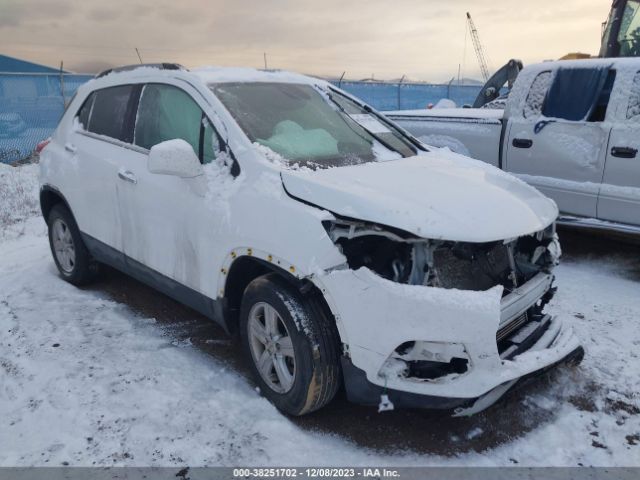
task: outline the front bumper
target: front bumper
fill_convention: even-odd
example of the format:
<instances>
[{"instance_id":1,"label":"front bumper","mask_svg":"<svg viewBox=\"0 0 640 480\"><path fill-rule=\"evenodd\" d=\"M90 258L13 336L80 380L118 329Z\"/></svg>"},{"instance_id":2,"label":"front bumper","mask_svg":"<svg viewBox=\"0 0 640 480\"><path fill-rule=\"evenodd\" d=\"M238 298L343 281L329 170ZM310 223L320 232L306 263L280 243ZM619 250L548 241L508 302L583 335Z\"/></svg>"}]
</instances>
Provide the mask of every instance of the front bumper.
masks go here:
<instances>
[{"instance_id":1,"label":"front bumper","mask_svg":"<svg viewBox=\"0 0 640 480\"><path fill-rule=\"evenodd\" d=\"M350 359L343 356L341 360L346 391L348 400L357 404L373 406L380 404L381 394L386 394L395 408L415 408L452 410L455 416L468 416L478 413L494 404L509 391L515 390L535 378L562 364L577 364L582 360L584 353L583 347L578 346L563 358L556 362L517 379L506 382L498 386L481 396L471 399L467 398L443 397L408 392L399 390L387 389L369 382L364 371L354 366Z\"/></svg>"},{"instance_id":2,"label":"front bumper","mask_svg":"<svg viewBox=\"0 0 640 480\"><path fill-rule=\"evenodd\" d=\"M551 289L552 275L541 274L508 295L502 297L502 287L495 287L485 292L469 291L397 284L382 278L367 269L339 270L315 279L334 312L343 343L349 348L343 365L347 390L353 400L359 403L371 403L372 393L379 400L380 389L392 392L397 399L401 392L405 398L398 403L435 408L450 408L473 405L481 399L495 401L519 380L580 354L582 350L572 329L556 318L544 317L545 325L536 336L530 335L523 347L500 352L496 336ZM391 375L383 367L398 346L413 341L462 345L469 359L468 370L458 375L450 375L428 380L400 375ZM506 334L518 335L517 331Z\"/></svg>"}]
</instances>

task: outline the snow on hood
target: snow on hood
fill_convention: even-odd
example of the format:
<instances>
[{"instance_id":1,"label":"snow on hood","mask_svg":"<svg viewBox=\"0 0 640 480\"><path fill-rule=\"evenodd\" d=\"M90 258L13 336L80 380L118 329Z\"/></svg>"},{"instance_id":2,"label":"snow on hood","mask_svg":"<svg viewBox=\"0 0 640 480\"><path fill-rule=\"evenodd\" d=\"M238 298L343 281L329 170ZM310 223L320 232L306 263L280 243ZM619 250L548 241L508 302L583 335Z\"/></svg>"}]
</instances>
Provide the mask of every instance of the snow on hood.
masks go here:
<instances>
[{"instance_id":1,"label":"snow on hood","mask_svg":"<svg viewBox=\"0 0 640 480\"><path fill-rule=\"evenodd\" d=\"M544 229L556 219L558 210L554 202L520 180L484 163L441 150L420 156L385 162L376 162L353 166L314 170L282 170L283 184L290 195L340 215L394 227L424 238L472 242L486 242L518 237Z\"/></svg>"}]
</instances>

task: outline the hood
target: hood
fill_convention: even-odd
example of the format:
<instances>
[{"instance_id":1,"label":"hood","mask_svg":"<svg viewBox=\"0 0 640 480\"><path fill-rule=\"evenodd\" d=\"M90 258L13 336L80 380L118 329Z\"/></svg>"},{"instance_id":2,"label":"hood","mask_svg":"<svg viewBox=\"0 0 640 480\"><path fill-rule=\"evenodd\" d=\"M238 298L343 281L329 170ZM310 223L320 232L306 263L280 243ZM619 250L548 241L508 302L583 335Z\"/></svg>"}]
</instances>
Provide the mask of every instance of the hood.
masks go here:
<instances>
[{"instance_id":1,"label":"hood","mask_svg":"<svg viewBox=\"0 0 640 480\"><path fill-rule=\"evenodd\" d=\"M517 237L544 229L556 219L558 210L554 202L520 180L487 164L439 149L420 156L384 162L374 162L353 166L314 170L282 170L283 185L291 196L343 216L397 228L423 238L471 242L487 242Z\"/></svg>"}]
</instances>

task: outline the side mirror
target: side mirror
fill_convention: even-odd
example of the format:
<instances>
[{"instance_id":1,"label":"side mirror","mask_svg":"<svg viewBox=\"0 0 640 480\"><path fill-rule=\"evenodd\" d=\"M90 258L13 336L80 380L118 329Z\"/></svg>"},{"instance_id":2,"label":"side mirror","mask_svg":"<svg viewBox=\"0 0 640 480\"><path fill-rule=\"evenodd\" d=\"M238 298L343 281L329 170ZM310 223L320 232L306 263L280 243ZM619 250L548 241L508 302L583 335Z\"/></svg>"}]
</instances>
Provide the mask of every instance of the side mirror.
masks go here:
<instances>
[{"instance_id":1,"label":"side mirror","mask_svg":"<svg viewBox=\"0 0 640 480\"><path fill-rule=\"evenodd\" d=\"M203 174L203 168L191 145L181 139L175 139L162 142L152 147L149 153L148 160L148 170L152 173L177 176L184 178L192 178Z\"/></svg>"}]
</instances>

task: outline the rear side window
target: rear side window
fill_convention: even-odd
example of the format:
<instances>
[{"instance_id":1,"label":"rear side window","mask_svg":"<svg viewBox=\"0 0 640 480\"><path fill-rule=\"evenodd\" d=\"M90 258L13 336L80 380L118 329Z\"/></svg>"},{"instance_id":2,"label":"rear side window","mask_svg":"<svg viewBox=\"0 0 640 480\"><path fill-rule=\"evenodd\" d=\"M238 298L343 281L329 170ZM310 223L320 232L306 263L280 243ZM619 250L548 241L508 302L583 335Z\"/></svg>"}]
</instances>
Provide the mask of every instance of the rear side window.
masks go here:
<instances>
[{"instance_id":1,"label":"rear side window","mask_svg":"<svg viewBox=\"0 0 640 480\"><path fill-rule=\"evenodd\" d=\"M544 100L551 84L552 76L552 71L544 71L537 75L532 84L526 99L524 111L523 113L525 118L535 118L541 115Z\"/></svg>"},{"instance_id":2,"label":"rear side window","mask_svg":"<svg viewBox=\"0 0 640 480\"><path fill-rule=\"evenodd\" d=\"M629 102L627 110L627 119L640 122L640 71L634 76L633 82L631 86Z\"/></svg>"},{"instance_id":3,"label":"rear side window","mask_svg":"<svg viewBox=\"0 0 640 480\"><path fill-rule=\"evenodd\" d=\"M174 86L159 84L149 84L144 87L139 104L133 143L149 150L155 145L168 140L179 139L184 140L192 146L195 152L203 163L208 163L214 158L214 154L219 148L215 132L198 104L184 91Z\"/></svg>"},{"instance_id":4,"label":"rear side window","mask_svg":"<svg viewBox=\"0 0 640 480\"><path fill-rule=\"evenodd\" d=\"M545 117L561 119L572 121L587 121L596 122L604 120L612 87L615 79L615 71L607 67L598 68L559 68L554 77L553 82L546 96L542 109L542 113Z\"/></svg>"},{"instance_id":5,"label":"rear side window","mask_svg":"<svg viewBox=\"0 0 640 480\"><path fill-rule=\"evenodd\" d=\"M94 94L93 104L88 122L88 131L130 143L131 141L131 135L129 130L126 126L127 114L133 90L133 86L129 85L124 85L95 91Z\"/></svg>"},{"instance_id":6,"label":"rear side window","mask_svg":"<svg viewBox=\"0 0 640 480\"><path fill-rule=\"evenodd\" d=\"M79 122L85 130L88 130L88 124L93 103L95 97L95 93L91 93L89 97L85 101L79 111L77 116Z\"/></svg>"}]
</instances>

